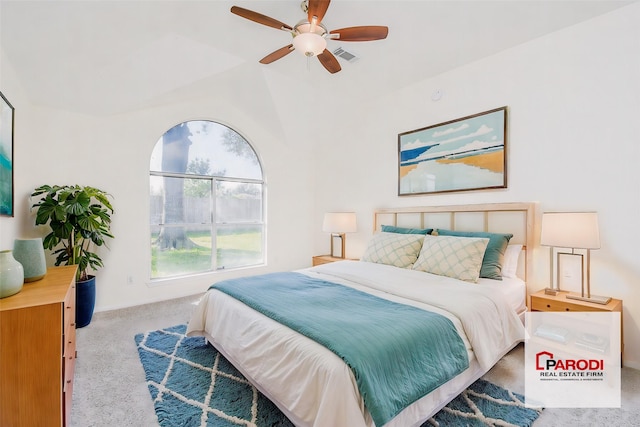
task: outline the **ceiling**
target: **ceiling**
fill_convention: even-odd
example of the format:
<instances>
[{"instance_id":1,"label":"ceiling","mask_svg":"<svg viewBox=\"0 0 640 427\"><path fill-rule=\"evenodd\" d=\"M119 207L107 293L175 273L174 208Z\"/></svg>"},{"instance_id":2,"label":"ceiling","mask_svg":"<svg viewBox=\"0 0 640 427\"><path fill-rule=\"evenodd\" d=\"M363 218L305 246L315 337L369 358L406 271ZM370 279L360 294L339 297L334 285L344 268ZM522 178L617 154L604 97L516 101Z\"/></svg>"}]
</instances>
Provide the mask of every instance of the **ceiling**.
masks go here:
<instances>
[{"instance_id":1,"label":"ceiling","mask_svg":"<svg viewBox=\"0 0 640 427\"><path fill-rule=\"evenodd\" d=\"M333 0L323 21L329 30L357 25L387 25L390 35L385 40L359 43L329 41L328 50L342 48L357 55L358 61L346 63L341 58L342 71L331 76L314 57L309 61L295 51L268 66L257 63L265 55L292 42L287 33L246 20L229 12L230 6L236 5L267 15L292 26L304 17L299 0L257 1L198 0L72 1L0 1L0 42L2 50L30 101L37 105L94 115L116 114L185 100L199 92L223 87L227 91L243 91L250 79L263 79L272 93L287 90L294 96L302 91L361 99L386 93L412 84L543 35L624 6L633 1L541 0L465 1Z\"/></svg>"}]
</instances>

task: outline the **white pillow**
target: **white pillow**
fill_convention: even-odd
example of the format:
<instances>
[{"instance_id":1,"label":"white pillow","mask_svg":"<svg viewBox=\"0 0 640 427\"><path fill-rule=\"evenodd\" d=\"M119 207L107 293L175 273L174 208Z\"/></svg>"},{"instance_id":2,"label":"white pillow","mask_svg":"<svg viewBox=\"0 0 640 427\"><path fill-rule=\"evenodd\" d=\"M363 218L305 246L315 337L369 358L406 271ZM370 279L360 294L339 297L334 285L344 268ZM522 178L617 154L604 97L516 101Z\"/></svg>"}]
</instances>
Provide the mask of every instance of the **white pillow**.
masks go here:
<instances>
[{"instance_id":1,"label":"white pillow","mask_svg":"<svg viewBox=\"0 0 640 427\"><path fill-rule=\"evenodd\" d=\"M504 260L502 270L502 276L509 278L517 278L517 270L519 261L519 257L521 253L522 249L522 245L516 244L508 245L505 251Z\"/></svg>"},{"instance_id":2,"label":"white pillow","mask_svg":"<svg viewBox=\"0 0 640 427\"><path fill-rule=\"evenodd\" d=\"M485 251L489 242L489 238L484 238L449 236L436 236L426 235L418 259L413 265L413 269L475 283L478 279Z\"/></svg>"},{"instance_id":3,"label":"white pillow","mask_svg":"<svg viewBox=\"0 0 640 427\"><path fill-rule=\"evenodd\" d=\"M385 264L403 268L410 268L417 259L425 235L419 234L404 234L381 232L374 235L370 241L361 259L363 261Z\"/></svg>"}]
</instances>

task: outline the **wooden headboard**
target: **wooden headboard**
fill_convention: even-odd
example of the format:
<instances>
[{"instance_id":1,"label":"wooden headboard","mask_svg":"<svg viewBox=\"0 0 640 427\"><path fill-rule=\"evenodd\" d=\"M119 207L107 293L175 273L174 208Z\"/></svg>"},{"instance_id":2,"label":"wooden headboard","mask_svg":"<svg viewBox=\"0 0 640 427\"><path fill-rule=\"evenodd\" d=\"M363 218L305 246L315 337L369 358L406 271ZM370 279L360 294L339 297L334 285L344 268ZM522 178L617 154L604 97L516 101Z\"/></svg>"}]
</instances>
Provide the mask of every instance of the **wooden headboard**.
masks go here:
<instances>
[{"instance_id":1,"label":"wooden headboard","mask_svg":"<svg viewBox=\"0 0 640 427\"><path fill-rule=\"evenodd\" d=\"M536 243L536 210L537 204L533 202L516 202L512 203L501 203L416 207L408 207L379 209L374 212L374 232L380 231L381 225L391 225L403 227L426 228L439 228L463 231L482 231L513 234L510 244L522 244L526 255L519 271L519 276L526 280L532 277L531 269L533 265L533 249Z\"/></svg>"}]
</instances>

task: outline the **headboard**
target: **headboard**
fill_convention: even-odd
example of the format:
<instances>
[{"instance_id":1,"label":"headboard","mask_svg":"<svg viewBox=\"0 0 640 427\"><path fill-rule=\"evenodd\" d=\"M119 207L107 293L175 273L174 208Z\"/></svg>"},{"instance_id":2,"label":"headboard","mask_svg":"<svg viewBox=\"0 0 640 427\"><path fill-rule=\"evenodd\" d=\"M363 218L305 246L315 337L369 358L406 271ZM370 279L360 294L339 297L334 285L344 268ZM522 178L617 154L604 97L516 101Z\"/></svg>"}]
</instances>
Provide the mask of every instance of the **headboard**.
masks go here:
<instances>
[{"instance_id":1,"label":"headboard","mask_svg":"<svg viewBox=\"0 0 640 427\"><path fill-rule=\"evenodd\" d=\"M520 275L525 281L532 276L530 271L533 265L533 249L535 245L536 221L536 210L537 204L533 202L514 202L510 203L499 203L419 207L408 207L379 209L374 212L374 232L380 231L382 225L391 225L404 227L425 228L439 228L464 231L482 231L513 234L510 244L522 244L525 252L524 263L519 269Z\"/></svg>"}]
</instances>

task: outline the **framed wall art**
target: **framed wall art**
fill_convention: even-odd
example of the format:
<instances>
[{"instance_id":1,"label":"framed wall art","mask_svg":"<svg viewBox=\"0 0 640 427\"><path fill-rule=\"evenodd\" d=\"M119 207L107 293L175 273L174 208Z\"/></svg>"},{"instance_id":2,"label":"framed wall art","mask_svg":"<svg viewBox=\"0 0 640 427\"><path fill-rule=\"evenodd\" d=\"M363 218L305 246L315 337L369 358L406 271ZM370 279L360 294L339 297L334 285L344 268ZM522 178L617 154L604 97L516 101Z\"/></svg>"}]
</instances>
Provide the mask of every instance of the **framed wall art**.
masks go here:
<instances>
[{"instance_id":1,"label":"framed wall art","mask_svg":"<svg viewBox=\"0 0 640 427\"><path fill-rule=\"evenodd\" d=\"M14 116L14 108L4 96L1 92L0 95L0 215L5 216L14 216L14 204L13 171L14 167L13 162L13 138Z\"/></svg>"},{"instance_id":2,"label":"framed wall art","mask_svg":"<svg viewBox=\"0 0 640 427\"><path fill-rule=\"evenodd\" d=\"M398 134L398 196L503 188L507 188L507 106L415 130Z\"/></svg>"}]
</instances>

